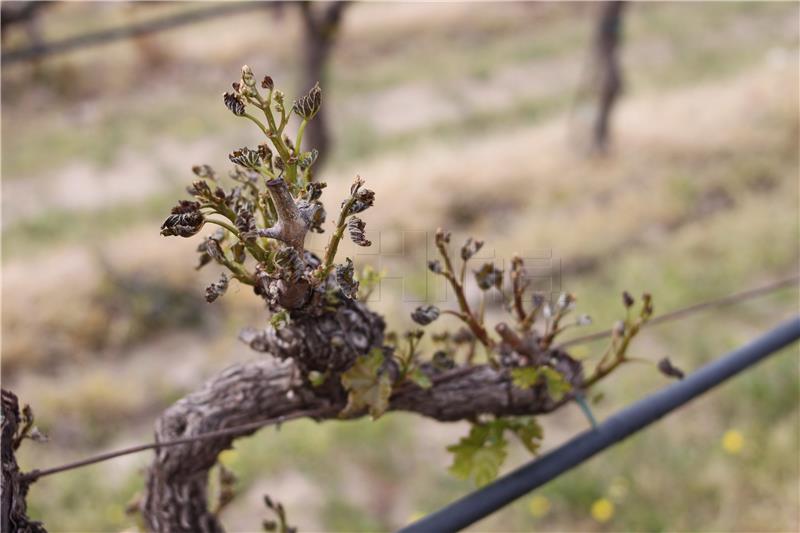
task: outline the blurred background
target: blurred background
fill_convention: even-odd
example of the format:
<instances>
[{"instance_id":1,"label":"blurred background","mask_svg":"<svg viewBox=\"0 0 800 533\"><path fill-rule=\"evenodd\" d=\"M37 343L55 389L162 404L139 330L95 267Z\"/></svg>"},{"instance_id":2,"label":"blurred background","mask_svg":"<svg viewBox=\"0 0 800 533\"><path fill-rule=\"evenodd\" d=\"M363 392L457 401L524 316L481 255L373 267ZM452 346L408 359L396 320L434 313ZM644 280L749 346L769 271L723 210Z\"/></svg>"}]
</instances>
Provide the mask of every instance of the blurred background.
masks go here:
<instances>
[{"instance_id":1,"label":"blurred background","mask_svg":"<svg viewBox=\"0 0 800 533\"><path fill-rule=\"evenodd\" d=\"M377 194L376 207L364 216L375 246L357 260L388 272L373 303L396 331L412 327L407 311L437 291L423 268L431 247L425 236L439 226L488 241L486 255L501 259L516 253L544 260L552 290L572 290L599 330L621 317L620 291L653 292L658 313L798 273L799 4L758 2L632 3L618 9L599 3L286 4L149 3L3 3L2 128L2 382L32 406L51 442L24 444L20 454L23 468L48 467L103 451L152 440L152 422L167 406L231 363L257 356L235 339L240 327L264 325L268 313L250 291L237 285L212 306L203 301L203 289L219 275L212 267L194 272L196 240L160 238L158 225L192 178L191 165L205 163L225 171L230 150L260 142L259 131L228 113L220 96L248 63L258 77L269 73L290 99L322 81L326 127L313 134L325 157L316 177L330 184L323 198L331 214L357 172ZM798 349L794 347L473 527L473 531L794 531L800 529L800 429ZM451 457L444 449L468 432L468 424L438 424L410 414L391 414L375 422L294 423L261 431L220 458L239 477L238 496L222 515L230 531L255 531L267 513L261 498L266 492L287 506L290 523L304 531L383 531L396 528L473 489L447 472ZM42 479L30 490L30 514L54 531L133 531L137 520L124 510L142 488L148 452ZM688 372L799 311L796 288L648 330L635 341L632 354L656 361L666 355ZM646 365L630 365L599 386L605 397L593 408L601 418L664 385L665 379ZM574 404L542 419L548 450L588 426ZM524 450L512 444L506 471L529 459ZM576 347L574 355L587 358L602 351L602 343Z\"/></svg>"}]
</instances>

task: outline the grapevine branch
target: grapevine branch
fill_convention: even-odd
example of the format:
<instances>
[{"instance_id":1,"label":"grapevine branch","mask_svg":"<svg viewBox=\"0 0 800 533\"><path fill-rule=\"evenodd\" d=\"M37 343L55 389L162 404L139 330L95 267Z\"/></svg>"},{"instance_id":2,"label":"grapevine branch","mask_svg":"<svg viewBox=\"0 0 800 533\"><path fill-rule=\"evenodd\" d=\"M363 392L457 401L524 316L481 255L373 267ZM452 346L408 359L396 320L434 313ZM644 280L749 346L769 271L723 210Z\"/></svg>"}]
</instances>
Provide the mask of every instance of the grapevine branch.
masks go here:
<instances>
[{"instance_id":1,"label":"grapevine branch","mask_svg":"<svg viewBox=\"0 0 800 533\"><path fill-rule=\"evenodd\" d=\"M171 440L137 445L88 457L88 458L41 470L34 470L23 475L22 479L32 482L47 476L83 467L128 455L145 451L231 435L239 434L301 418L316 418L330 415L336 412L333 408L322 408L296 412L291 414L238 425L219 430ZM737 303L773 293L781 289L796 285L800 282L800 276L793 276L759 287L686 306L654 317L644 327L679 320L708 309ZM434 386L447 381L459 379L481 370L480 366L458 368L433 375L431 379ZM612 334L610 329L566 341L560 346L574 346L606 338ZM396 395L418 388L411 383L407 383L394 390Z\"/></svg>"}]
</instances>

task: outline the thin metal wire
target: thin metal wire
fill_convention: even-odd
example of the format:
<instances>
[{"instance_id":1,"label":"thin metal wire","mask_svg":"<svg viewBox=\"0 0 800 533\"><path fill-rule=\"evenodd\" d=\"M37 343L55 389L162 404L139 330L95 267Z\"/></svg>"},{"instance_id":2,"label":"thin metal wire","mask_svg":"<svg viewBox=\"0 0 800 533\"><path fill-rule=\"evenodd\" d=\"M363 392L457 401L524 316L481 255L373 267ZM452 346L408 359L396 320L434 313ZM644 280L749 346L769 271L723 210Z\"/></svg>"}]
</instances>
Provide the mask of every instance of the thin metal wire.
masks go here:
<instances>
[{"instance_id":1,"label":"thin metal wire","mask_svg":"<svg viewBox=\"0 0 800 533\"><path fill-rule=\"evenodd\" d=\"M327 415L334 411L329 407L300 411L283 416L257 421L183 438L134 446L96 455L89 458L42 470L34 470L23 475L22 479L31 482L46 476L94 464L126 455L149 450L196 442L202 440L227 436L257 430L267 426L277 425L294 419Z\"/></svg>"},{"instance_id":2,"label":"thin metal wire","mask_svg":"<svg viewBox=\"0 0 800 533\"><path fill-rule=\"evenodd\" d=\"M649 320L643 327L649 327L659 324L680 319L704 310L732 304L745 300L769 294L777 290L798 284L800 280L800 274L791 277L772 282L766 285L732 294L719 298L698 303L656 316ZM557 348L564 348L597 340L611 336L613 330L606 330L570 339L558 345Z\"/></svg>"},{"instance_id":3,"label":"thin metal wire","mask_svg":"<svg viewBox=\"0 0 800 533\"><path fill-rule=\"evenodd\" d=\"M42 477L105 461L126 455L163 447L189 443L209 438L214 438L243 432L304 417L322 416L330 413L330 408L304 411L281 417L254 422L194 436L160 443L155 442L130 447L93 456L85 459L46 469L32 471L23 475L23 479L34 481ZM772 292L778 289L798 283L800 275L774 282L768 285L685 307L653 318L649 323L658 323L681 318L710 307L734 303ZM457 369L434 376L432 380L437 383L458 377L473 371L473 367ZM570 340L559 346L562 347L598 339L607 336L611 332L599 332L590 335Z\"/></svg>"},{"instance_id":4,"label":"thin metal wire","mask_svg":"<svg viewBox=\"0 0 800 533\"><path fill-rule=\"evenodd\" d=\"M744 346L711 362L679 382L665 388L617 413L593 429L584 432L549 453L453 503L401 529L399 533L445 533L458 531L474 523L583 462L596 454L644 428L695 398L781 349L800 339L800 316L796 316Z\"/></svg>"}]
</instances>

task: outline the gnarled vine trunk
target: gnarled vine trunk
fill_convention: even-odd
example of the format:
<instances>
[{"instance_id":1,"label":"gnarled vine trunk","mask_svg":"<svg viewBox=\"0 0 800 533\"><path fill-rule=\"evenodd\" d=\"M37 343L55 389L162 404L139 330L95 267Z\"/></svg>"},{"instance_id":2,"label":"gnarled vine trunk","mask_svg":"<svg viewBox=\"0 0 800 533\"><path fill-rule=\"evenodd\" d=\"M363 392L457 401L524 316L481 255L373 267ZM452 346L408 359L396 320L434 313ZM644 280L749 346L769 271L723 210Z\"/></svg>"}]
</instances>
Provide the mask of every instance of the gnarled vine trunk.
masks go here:
<instances>
[{"instance_id":1,"label":"gnarled vine trunk","mask_svg":"<svg viewBox=\"0 0 800 533\"><path fill-rule=\"evenodd\" d=\"M299 353L293 342L283 346L275 342L264 341L276 357L267 357L230 367L166 410L156 423L156 440L160 442L199 435L256 421L287 417L311 411L316 419L336 419L346 403L346 395L339 382L339 374L328 380L329 386L313 387L303 380L297 361L307 369L306 362L300 353L330 353L330 337L342 335L346 345L367 347L383 337L383 320L360 304L352 302L361 311L354 315L365 320L361 325L344 323L345 329L330 331L334 326L324 319L291 324L289 336L306 342ZM426 365L423 369L434 384L427 390L407 381L394 387L389 409L413 412L441 421L473 419L480 414L519 415L548 413L570 400L569 396L555 402L547 393L545 385L524 389L513 387L507 369L495 369L487 364L444 371ZM207 503L208 475L220 452L230 448L236 438L251 434L256 430L247 430L235 435L200 440L189 444L165 447L157 451L149 471L143 511L148 527L157 532L224 532L218 518L209 509ZM563 352L551 352L559 369L576 388L582 384L581 365ZM360 351L337 351L339 356L348 354L349 364L338 359L335 366L340 370L353 364ZM320 336L320 328L324 329L327 336Z\"/></svg>"},{"instance_id":2,"label":"gnarled vine trunk","mask_svg":"<svg viewBox=\"0 0 800 533\"><path fill-rule=\"evenodd\" d=\"M30 520L27 516L26 496L29 488L29 482L23 479L15 457L15 438L20 422L20 411L17 397L12 392L2 389L2 486L0 490L0 531L7 532L38 533L46 533L46 529L41 523Z\"/></svg>"}]
</instances>

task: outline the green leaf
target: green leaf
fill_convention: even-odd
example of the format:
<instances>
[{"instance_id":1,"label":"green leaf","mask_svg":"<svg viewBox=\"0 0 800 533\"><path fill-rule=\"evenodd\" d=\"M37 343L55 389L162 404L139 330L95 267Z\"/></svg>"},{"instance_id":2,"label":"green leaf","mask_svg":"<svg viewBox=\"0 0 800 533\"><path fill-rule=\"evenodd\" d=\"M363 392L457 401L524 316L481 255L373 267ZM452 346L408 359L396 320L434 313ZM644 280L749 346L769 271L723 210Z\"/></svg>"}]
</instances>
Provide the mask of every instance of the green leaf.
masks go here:
<instances>
[{"instance_id":1,"label":"green leaf","mask_svg":"<svg viewBox=\"0 0 800 533\"><path fill-rule=\"evenodd\" d=\"M518 368L513 368L511 371L512 382L515 387L522 389L532 388L539 380L539 373L537 368L533 367L522 367Z\"/></svg>"},{"instance_id":2,"label":"green leaf","mask_svg":"<svg viewBox=\"0 0 800 533\"><path fill-rule=\"evenodd\" d=\"M515 368L511 370L512 383L515 386L523 389L530 388L543 381L547 388L549 394L553 400L557 402L563 399L564 395L572 390L572 386L560 372L548 366L541 366L539 367L531 367Z\"/></svg>"},{"instance_id":3,"label":"green leaf","mask_svg":"<svg viewBox=\"0 0 800 533\"><path fill-rule=\"evenodd\" d=\"M340 414L342 418L356 415L367 407L373 419L377 419L387 410L392 389L389 375L380 372L384 362L384 352L379 348L373 348L367 355L359 357L353 366L341 375L341 383L348 392L348 403Z\"/></svg>"},{"instance_id":4,"label":"green leaf","mask_svg":"<svg viewBox=\"0 0 800 533\"><path fill-rule=\"evenodd\" d=\"M327 373L323 373L316 371L311 371L308 375L309 381L313 387L318 387L324 384L328 377Z\"/></svg>"},{"instance_id":5,"label":"green leaf","mask_svg":"<svg viewBox=\"0 0 800 533\"><path fill-rule=\"evenodd\" d=\"M421 369L417 368L408 373L407 377L421 388L426 389L432 387L432 383L428 375L424 373Z\"/></svg>"},{"instance_id":6,"label":"green leaf","mask_svg":"<svg viewBox=\"0 0 800 533\"><path fill-rule=\"evenodd\" d=\"M502 430L491 424L478 424L473 426L468 436L461 439L458 444L450 446L446 449L455 455L450 470L454 475L462 479L471 480L478 486L483 486L496 478L507 455L506 448L507 442L503 436Z\"/></svg>"},{"instance_id":7,"label":"green leaf","mask_svg":"<svg viewBox=\"0 0 800 533\"><path fill-rule=\"evenodd\" d=\"M533 454L538 453L543 435L543 431L537 420L532 417L521 417L510 422L507 426L509 430L513 432L527 449Z\"/></svg>"},{"instance_id":8,"label":"green leaf","mask_svg":"<svg viewBox=\"0 0 800 533\"><path fill-rule=\"evenodd\" d=\"M282 328L290 323L290 315L286 310L282 310L273 314L270 320L271 325L277 330Z\"/></svg>"}]
</instances>

